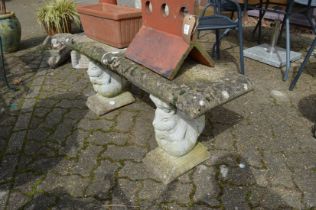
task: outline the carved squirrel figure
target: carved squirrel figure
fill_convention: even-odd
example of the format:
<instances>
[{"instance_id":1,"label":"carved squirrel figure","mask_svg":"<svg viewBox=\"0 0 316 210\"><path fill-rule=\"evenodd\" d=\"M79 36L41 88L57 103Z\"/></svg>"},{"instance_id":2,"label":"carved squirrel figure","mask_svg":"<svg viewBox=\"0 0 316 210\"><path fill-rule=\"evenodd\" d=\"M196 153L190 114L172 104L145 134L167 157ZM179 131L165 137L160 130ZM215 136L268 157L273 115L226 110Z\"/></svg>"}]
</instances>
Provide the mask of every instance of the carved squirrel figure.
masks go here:
<instances>
[{"instance_id":1,"label":"carved squirrel figure","mask_svg":"<svg viewBox=\"0 0 316 210\"><path fill-rule=\"evenodd\" d=\"M205 116L202 116L196 119L190 119L180 112L168 104L162 101L156 97L152 95L150 95L151 100L154 102L157 108L155 113L155 117L153 123L155 131L155 136L158 143L161 148L166 151L170 155L179 157L184 155L193 149L199 136L203 130L205 126Z\"/></svg>"}]
</instances>

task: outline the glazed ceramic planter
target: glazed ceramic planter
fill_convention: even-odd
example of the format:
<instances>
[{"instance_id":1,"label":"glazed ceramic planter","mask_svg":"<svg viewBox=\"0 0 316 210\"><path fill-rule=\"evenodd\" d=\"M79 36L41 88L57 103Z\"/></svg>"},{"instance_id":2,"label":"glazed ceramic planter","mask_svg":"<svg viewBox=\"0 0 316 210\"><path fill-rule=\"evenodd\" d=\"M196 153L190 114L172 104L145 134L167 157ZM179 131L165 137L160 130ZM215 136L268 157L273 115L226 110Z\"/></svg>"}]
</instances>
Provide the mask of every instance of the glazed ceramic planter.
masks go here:
<instances>
[{"instance_id":1,"label":"glazed ceramic planter","mask_svg":"<svg viewBox=\"0 0 316 210\"><path fill-rule=\"evenodd\" d=\"M2 15L0 15L0 35L2 39L2 42L3 52L7 53L17 51L19 47L21 39L21 26L19 20L18 20L13 12L9 12L9 13Z\"/></svg>"},{"instance_id":2,"label":"glazed ceramic planter","mask_svg":"<svg viewBox=\"0 0 316 210\"><path fill-rule=\"evenodd\" d=\"M112 4L104 3L98 3L100 4L88 5L81 5L77 6L77 10L80 15L81 22L85 33L87 36L95 40L99 41L117 48L123 48L127 47L134 37L139 30L142 24L141 17L141 10Z\"/></svg>"}]
</instances>

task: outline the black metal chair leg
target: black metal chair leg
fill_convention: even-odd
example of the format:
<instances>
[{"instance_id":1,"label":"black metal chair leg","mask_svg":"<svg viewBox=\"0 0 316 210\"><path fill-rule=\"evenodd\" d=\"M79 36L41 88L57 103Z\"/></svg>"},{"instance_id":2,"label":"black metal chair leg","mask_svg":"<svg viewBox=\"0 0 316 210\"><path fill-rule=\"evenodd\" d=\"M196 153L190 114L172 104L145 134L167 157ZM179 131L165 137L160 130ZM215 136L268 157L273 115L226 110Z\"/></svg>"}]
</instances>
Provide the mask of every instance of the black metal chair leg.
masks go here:
<instances>
[{"instance_id":1,"label":"black metal chair leg","mask_svg":"<svg viewBox=\"0 0 316 210\"><path fill-rule=\"evenodd\" d=\"M284 18L283 18L281 27L280 32L278 39L276 43L279 43L279 41L282 36L284 29L284 28L286 24L286 17L284 14Z\"/></svg>"},{"instance_id":2,"label":"black metal chair leg","mask_svg":"<svg viewBox=\"0 0 316 210\"><path fill-rule=\"evenodd\" d=\"M258 34L257 41L259 45L261 42L262 26L262 20L265 14L265 10L264 12L261 8L259 11L259 18L257 23L252 33L253 39L258 29Z\"/></svg>"},{"instance_id":3,"label":"black metal chair leg","mask_svg":"<svg viewBox=\"0 0 316 210\"><path fill-rule=\"evenodd\" d=\"M9 89L13 89L12 88L9 83L7 79L6 73L4 69L2 70L4 70L3 75L4 73L3 78L3 79L6 85Z\"/></svg>"},{"instance_id":4,"label":"black metal chair leg","mask_svg":"<svg viewBox=\"0 0 316 210\"><path fill-rule=\"evenodd\" d=\"M303 71L304 71L304 68L308 61L316 45L316 39L315 37L314 41L313 41L311 46L307 53L307 55L306 55L304 60L299 69L297 74L291 83L290 88L289 86L289 90L292 91L294 88Z\"/></svg>"},{"instance_id":5,"label":"black metal chair leg","mask_svg":"<svg viewBox=\"0 0 316 210\"><path fill-rule=\"evenodd\" d=\"M240 49L240 73L244 75L245 74L244 69L244 61L243 46L243 30L241 22L243 20L239 20L239 26L238 30L239 36L240 47L239 45Z\"/></svg>"},{"instance_id":6,"label":"black metal chair leg","mask_svg":"<svg viewBox=\"0 0 316 210\"><path fill-rule=\"evenodd\" d=\"M216 30L216 59L220 59L220 30Z\"/></svg>"},{"instance_id":7,"label":"black metal chair leg","mask_svg":"<svg viewBox=\"0 0 316 210\"><path fill-rule=\"evenodd\" d=\"M6 72L3 61L2 63L3 75L3 79L5 83L8 88L8 89L15 90L17 90L15 88L11 87L11 86L8 81L7 78ZM3 60L3 55L1 55L2 57Z\"/></svg>"},{"instance_id":8,"label":"black metal chair leg","mask_svg":"<svg viewBox=\"0 0 316 210\"><path fill-rule=\"evenodd\" d=\"M232 20L234 17L234 11L232 11L230 17Z\"/></svg>"},{"instance_id":9,"label":"black metal chair leg","mask_svg":"<svg viewBox=\"0 0 316 210\"><path fill-rule=\"evenodd\" d=\"M262 21L265 14L265 12L264 10L263 12L261 7L260 12L258 24L258 34L257 41L259 45L261 43L262 31Z\"/></svg>"},{"instance_id":10,"label":"black metal chair leg","mask_svg":"<svg viewBox=\"0 0 316 210\"><path fill-rule=\"evenodd\" d=\"M261 43L262 27L262 21L266 12L268 5L269 4L266 4L264 10L261 5L260 7L259 12L259 19L253 31L253 37L256 33L258 29L258 34L257 41L259 45ZM262 5L262 3L263 5L262 0L260 4Z\"/></svg>"},{"instance_id":11,"label":"black metal chair leg","mask_svg":"<svg viewBox=\"0 0 316 210\"><path fill-rule=\"evenodd\" d=\"M216 50L217 46L217 42L218 43L220 44L222 39L226 36L228 35L231 30L232 29L226 29L221 35L217 35L219 38L216 37L216 41L213 45L212 50L212 56L215 57L216 52L217 54L217 48Z\"/></svg>"},{"instance_id":12,"label":"black metal chair leg","mask_svg":"<svg viewBox=\"0 0 316 210\"><path fill-rule=\"evenodd\" d=\"M312 28L312 32L315 36L316 32L316 27L312 19L309 15L306 15L306 17L310 24Z\"/></svg>"},{"instance_id":13,"label":"black metal chair leg","mask_svg":"<svg viewBox=\"0 0 316 210\"><path fill-rule=\"evenodd\" d=\"M0 48L1 54L0 52L1 56L0 54L1 58L1 64L0 64L3 71L3 79L5 83L8 88L8 89L15 90L16 90L15 88L11 87L7 79L7 77L4 61L3 49L2 44L2 39L0 36Z\"/></svg>"}]
</instances>

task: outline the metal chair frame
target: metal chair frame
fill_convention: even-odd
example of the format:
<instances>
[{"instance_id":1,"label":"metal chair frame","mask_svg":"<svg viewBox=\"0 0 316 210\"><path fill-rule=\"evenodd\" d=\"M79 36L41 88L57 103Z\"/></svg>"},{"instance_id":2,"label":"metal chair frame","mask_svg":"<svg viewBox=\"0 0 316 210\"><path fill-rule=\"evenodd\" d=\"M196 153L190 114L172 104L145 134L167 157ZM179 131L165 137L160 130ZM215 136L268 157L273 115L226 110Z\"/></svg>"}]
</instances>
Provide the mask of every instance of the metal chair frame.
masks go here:
<instances>
[{"instance_id":1,"label":"metal chair frame","mask_svg":"<svg viewBox=\"0 0 316 210\"><path fill-rule=\"evenodd\" d=\"M316 43L316 35L315 38L312 43L304 59L304 60L299 69L298 72L293 80L290 85L289 89L291 92L294 88L297 82L304 70L305 65L306 65L309 60L309 59L312 54L314 49L315 49Z\"/></svg>"},{"instance_id":2,"label":"metal chair frame","mask_svg":"<svg viewBox=\"0 0 316 210\"><path fill-rule=\"evenodd\" d=\"M284 11L276 9L267 9L270 4L269 0L263 3L263 2L264 1L260 0L261 6L262 8L265 3L265 7L262 13L260 11L259 20L253 32L254 33L256 33L257 28L259 27L258 41L260 44L261 40L261 27L262 20L266 12L269 11L275 12L281 14L285 15L284 16L280 33L280 36L282 33L285 26L286 28L286 70L283 77L283 80L287 80L291 66L290 59L290 51L291 47L290 38L290 20L291 16L293 13L293 8L295 4L305 5L293 0L288 0L288 1L287 5L273 3L273 5L279 5L286 6L286 10ZM316 6L312 6L312 0L308 0L307 4L300 13L304 14L307 19L311 25L313 30L312 30L315 35L316 32L316 27L312 20L312 18L307 11Z\"/></svg>"},{"instance_id":3,"label":"metal chair frame","mask_svg":"<svg viewBox=\"0 0 316 210\"><path fill-rule=\"evenodd\" d=\"M243 43L243 37L242 18L242 14L241 9L239 4L233 0L213 0L209 0L209 3L205 7L199 19L199 24L197 27L198 32L208 30L215 30L216 37L216 41L212 49L213 57L216 51L216 58L219 59L220 57L220 45L221 39L227 35L231 29L237 29L239 38L240 50L240 73L244 75L244 66ZM238 17L235 21L221 14L223 5L222 1L229 4L234 5L236 9ZM210 16L205 16L206 11L210 7L214 7L214 15ZM220 32L221 29L226 29L221 35ZM221 22L224 24L217 24ZM226 11L228 10L223 10Z\"/></svg>"},{"instance_id":4,"label":"metal chair frame","mask_svg":"<svg viewBox=\"0 0 316 210\"><path fill-rule=\"evenodd\" d=\"M260 0L260 8L263 8L263 5L265 5L264 9L259 14L259 20L257 24L254 29L253 34L255 34L257 29L259 28L258 39L258 43L261 43L261 26L262 20L266 12L269 11L277 13L282 14L284 15L283 22L281 30L282 31L285 24L286 30L286 69L284 74L283 79L285 82L288 78L288 74L290 70L291 66L290 59L290 51L291 47L290 42L290 19L294 2L294 0L288 0L288 1L287 5L282 4L272 3L271 4L269 0L266 0L264 3L263 0ZM286 10L280 10L278 6L286 6ZM273 9L269 9L269 5L272 5L276 5Z\"/></svg>"},{"instance_id":5,"label":"metal chair frame","mask_svg":"<svg viewBox=\"0 0 316 210\"><path fill-rule=\"evenodd\" d=\"M316 46L316 35L315 37L304 59L304 60L299 69L298 72L293 80L290 85L289 90L292 91L296 85L297 82L303 72L306 65ZM306 16L311 25L313 30L312 29L314 36L316 33L316 27L311 18L308 14L305 13ZM312 9L312 0L309 0L307 6L308 7L307 9L308 11L311 7ZM314 5L313 7L315 7Z\"/></svg>"},{"instance_id":6,"label":"metal chair frame","mask_svg":"<svg viewBox=\"0 0 316 210\"><path fill-rule=\"evenodd\" d=\"M316 28L315 24L312 19L311 13L309 13L310 9L315 8L316 8L316 5L313 5L313 0L308 0L306 5L301 2L294 0L293 5L295 8L295 5L299 5L303 7L299 10L301 11L295 11L295 13L299 13L304 15L308 21L312 28L313 35L314 34L316 33L315 27ZM283 22L281 30L281 34L283 32L284 24L284 19ZM294 13L294 11L291 12Z\"/></svg>"}]
</instances>

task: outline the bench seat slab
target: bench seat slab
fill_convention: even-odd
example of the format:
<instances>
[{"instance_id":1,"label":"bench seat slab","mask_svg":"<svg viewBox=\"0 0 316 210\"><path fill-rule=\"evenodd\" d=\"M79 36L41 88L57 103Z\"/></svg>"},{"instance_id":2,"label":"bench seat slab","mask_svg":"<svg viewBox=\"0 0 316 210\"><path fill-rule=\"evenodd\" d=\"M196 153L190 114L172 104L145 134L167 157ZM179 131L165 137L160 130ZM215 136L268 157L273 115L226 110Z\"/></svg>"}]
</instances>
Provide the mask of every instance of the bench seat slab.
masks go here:
<instances>
[{"instance_id":1,"label":"bench seat slab","mask_svg":"<svg viewBox=\"0 0 316 210\"><path fill-rule=\"evenodd\" d=\"M95 41L90 39L83 35L59 34L54 37L62 42L72 49L77 51L95 61L99 62L112 71L122 76L134 85L172 105L187 115L192 118L197 118L213 108L225 103L246 93L253 89L253 84L246 76L238 74L235 68L233 63L224 64L213 67L209 67L190 61L185 63L175 79L170 81L157 74L143 66L139 65L125 57L124 50L117 49Z\"/></svg>"}]
</instances>

